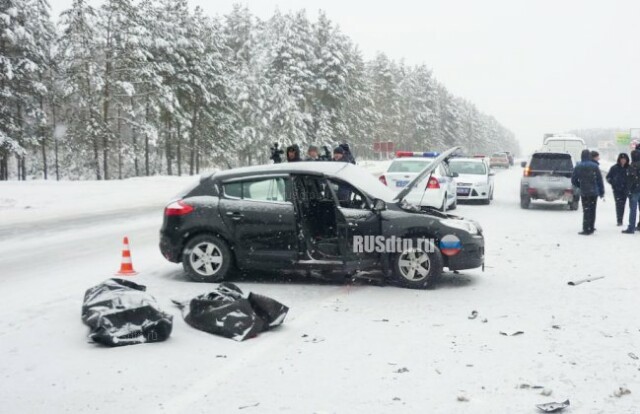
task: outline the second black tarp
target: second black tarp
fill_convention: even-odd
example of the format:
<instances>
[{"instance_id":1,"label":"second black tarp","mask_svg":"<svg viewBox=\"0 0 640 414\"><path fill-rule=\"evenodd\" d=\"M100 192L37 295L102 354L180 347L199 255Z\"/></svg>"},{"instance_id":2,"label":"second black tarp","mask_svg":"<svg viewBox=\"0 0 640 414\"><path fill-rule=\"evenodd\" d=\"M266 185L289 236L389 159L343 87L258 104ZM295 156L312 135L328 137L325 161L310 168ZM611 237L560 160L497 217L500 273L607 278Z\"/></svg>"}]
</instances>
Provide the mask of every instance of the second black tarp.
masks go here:
<instances>
[{"instance_id":1,"label":"second black tarp","mask_svg":"<svg viewBox=\"0 0 640 414\"><path fill-rule=\"evenodd\" d=\"M173 302L181 309L185 321L194 328L207 332L240 341L255 336L261 332L266 331L282 324L288 312L288 307L268 297L253 293L244 294L237 286L231 283L222 283L212 292L198 296L190 300Z\"/></svg>"}]
</instances>

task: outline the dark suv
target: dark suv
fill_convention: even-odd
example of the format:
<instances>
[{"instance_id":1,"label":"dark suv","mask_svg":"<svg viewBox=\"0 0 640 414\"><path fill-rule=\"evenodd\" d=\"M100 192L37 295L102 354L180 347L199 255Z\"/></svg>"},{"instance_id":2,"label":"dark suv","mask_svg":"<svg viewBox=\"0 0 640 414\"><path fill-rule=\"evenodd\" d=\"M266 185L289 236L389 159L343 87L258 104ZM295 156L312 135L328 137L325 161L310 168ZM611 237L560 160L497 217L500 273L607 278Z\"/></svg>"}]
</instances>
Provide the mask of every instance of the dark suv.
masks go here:
<instances>
[{"instance_id":1,"label":"dark suv","mask_svg":"<svg viewBox=\"0 0 640 414\"><path fill-rule=\"evenodd\" d=\"M524 171L520 187L520 193L521 207L525 209L529 208L532 200L542 200L550 202L559 200L566 201L571 210L577 210L579 203L579 197L576 192L571 183L571 178L574 166L572 160L571 155L567 153L545 152L535 152L528 162L522 162L522 167L524 167Z\"/></svg>"},{"instance_id":2,"label":"dark suv","mask_svg":"<svg viewBox=\"0 0 640 414\"><path fill-rule=\"evenodd\" d=\"M476 223L430 209L423 211L405 202L404 196L450 154L450 150L434 160L406 189L396 195L367 171L349 163L333 162L298 162L239 168L204 176L196 186L185 191L180 198L167 206L161 231L160 249L165 258L173 262L182 262L185 271L192 280L214 282L222 281L234 268L262 270L325 272L349 274L359 271L379 269L383 274L403 286L413 288L427 288L441 273L443 267L458 270L484 266L484 241L481 228ZM414 245L391 253L368 249L356 249L356 240L375 237L388 239L393 237L409 239L430 238L431 244L421 249Z\"/></svg>"}]
</instances>

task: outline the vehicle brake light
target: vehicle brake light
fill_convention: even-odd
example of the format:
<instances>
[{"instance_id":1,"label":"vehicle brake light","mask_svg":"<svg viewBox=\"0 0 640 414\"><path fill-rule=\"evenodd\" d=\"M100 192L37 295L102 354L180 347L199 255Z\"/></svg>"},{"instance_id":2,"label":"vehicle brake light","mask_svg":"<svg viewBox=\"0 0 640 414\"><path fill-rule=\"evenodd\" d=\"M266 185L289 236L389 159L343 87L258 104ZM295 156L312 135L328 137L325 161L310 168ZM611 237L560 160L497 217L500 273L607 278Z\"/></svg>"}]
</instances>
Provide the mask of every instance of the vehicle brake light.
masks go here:
<instances>
[{"instance_id":1,"label":"vehicle brake light","mask_svg":"<svg viewBox=\"0 0 640 414\"><path fill-rule=\"evenodd\" d=\"M194 208L190 205L181 200L174 202L169 205L165 208L165 216L181 216L186 215L193 212Z\"/></svg>"},{"instance_id":2,"label":"vehicle brake light","mask_svg":"<svg viewBox=\"0 0 640 414\"><path fill-rule=\"evenodd\" d=\"M524 170L523 174L525 177L530 176L530 169L529 167L525 167Z\"/></svg>"},{"instance_id":3,"label":"vehicle brake light","mask_svg":"<svg viewBox=\"0 0 640 414\"><path fill-rule=\"evenodd\" d=\"M440 187L440 185L438 179L432 176L431 176L428 181L426 188L429 189L439 189Z\"/></svg>"},{"instance_id":4,"label":"vehicle brake light","mask_svg":"<svg viewBox=\"0 0 640 414\"><path fill-rule=\"evenodd\" d=\"M379 177L379 181L386 186L387 186L386 176L382 175Z\"/></svg>"}]
</instances>

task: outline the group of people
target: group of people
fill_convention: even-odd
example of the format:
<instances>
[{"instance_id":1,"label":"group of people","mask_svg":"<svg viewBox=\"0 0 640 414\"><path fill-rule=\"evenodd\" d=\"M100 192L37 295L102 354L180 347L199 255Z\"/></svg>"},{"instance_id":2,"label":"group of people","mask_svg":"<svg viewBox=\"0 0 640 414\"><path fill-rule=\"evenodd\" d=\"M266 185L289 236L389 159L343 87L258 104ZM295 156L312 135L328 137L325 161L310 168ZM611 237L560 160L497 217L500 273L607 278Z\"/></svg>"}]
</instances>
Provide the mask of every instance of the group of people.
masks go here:
<instances>
[{"instance_id":1,"label":"group of people","mask_svg":"<svg viewBox=\"0 0 640 414\"><path fill-rule=\"evenodd\" d=\"M631 152L631 160L625 152L620 154L615 165L613 165L606 176L606 181L612 186L616 207L617 226L623 226L625 206L628 199L630 209L628 226L622 233L633 234L640 229L640 222L636 223L640 197L640 147ZM595 151L584 150L581 154L581 160L574 169L571 181L573 186L578 189L578 193L582 200L583 216L583 230L578 234L585 235L592 235L595 231L595 225L597 202L598 198L604 199L604 184L599 164L599 153Z\"/></svg>"},{"instance_id":2,"label":"group of people","mask_svg":"<svg viewBox=\"0 0 640 414\"><path fill-rule=\"evenodd\" d=\"M616 207L617 225L622 227L624 216L625 206L628 198L629 202L629 220L627 228L621 232L627 234L631 234L640 229L640 222L636 223L638 206L640 195L640 148L637 148L631 152L631 161L626 153L619 154L616 164L611 167L606 177L607 182L612 186Z\"/></svg>"},{"instance_id":3,"label":"group of people","mask_svg":"<svg viewBox=\"0 0 640 414\"><path fill-rule=\"evenodd\" d=\"M327 154L321 156L318 146L314 145L310 145L307 151L307 156L303 159L300 153L300 147L296 144L292 144L286 148L286 158L287 162L310 161L330 161L328 160L343 162L348 162L354 164L356 163L355 159L351 151L348 143L342 143L333 149L333 153L332 157L325 146L325 151Z\"/></svg>"}]
</instances>

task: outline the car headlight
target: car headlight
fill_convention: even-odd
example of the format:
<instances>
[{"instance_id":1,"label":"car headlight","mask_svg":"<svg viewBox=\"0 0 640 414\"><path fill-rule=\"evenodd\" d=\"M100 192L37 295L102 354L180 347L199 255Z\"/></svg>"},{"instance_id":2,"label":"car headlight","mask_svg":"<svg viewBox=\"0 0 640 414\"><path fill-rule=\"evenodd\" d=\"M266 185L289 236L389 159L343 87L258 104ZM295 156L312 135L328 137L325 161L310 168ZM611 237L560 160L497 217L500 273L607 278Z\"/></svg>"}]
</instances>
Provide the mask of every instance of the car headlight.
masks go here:
<instances>
[{"instance_id":1,"label":"car headlight","mask_svg":"<svg viewBox=\"0 0 640 414\"><path fill-rule=\"evenodd\" d=\"M447 226L453 228L466 231L471 234L474 235L479 233L478 227L473 223L469 221L463 220L448 219L444 219L441 223Z\"/></svg>"}]
</instances>

